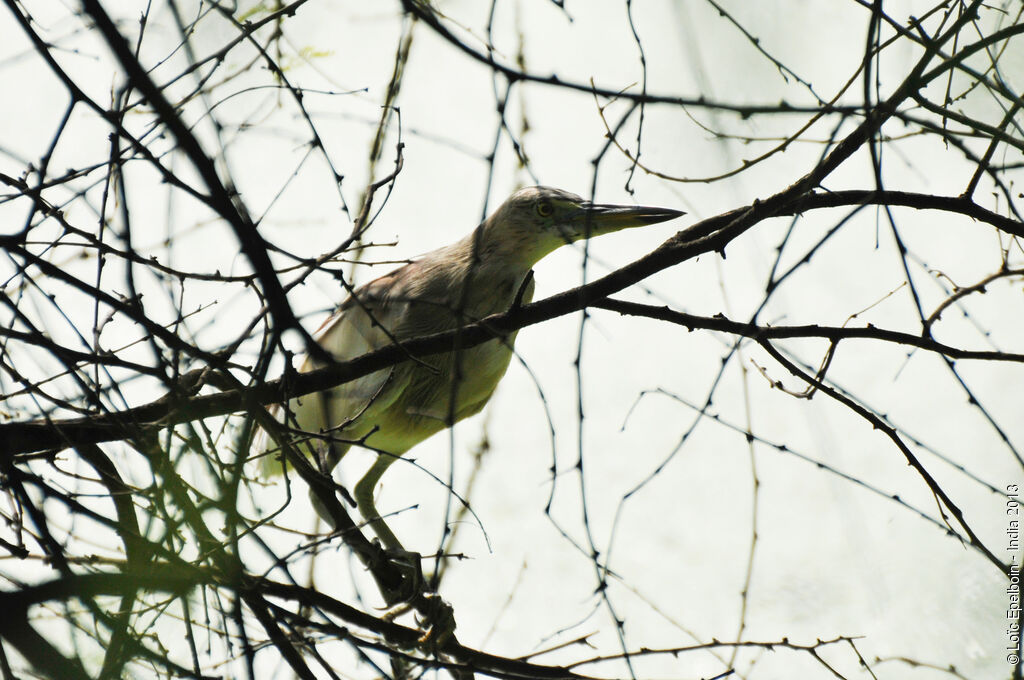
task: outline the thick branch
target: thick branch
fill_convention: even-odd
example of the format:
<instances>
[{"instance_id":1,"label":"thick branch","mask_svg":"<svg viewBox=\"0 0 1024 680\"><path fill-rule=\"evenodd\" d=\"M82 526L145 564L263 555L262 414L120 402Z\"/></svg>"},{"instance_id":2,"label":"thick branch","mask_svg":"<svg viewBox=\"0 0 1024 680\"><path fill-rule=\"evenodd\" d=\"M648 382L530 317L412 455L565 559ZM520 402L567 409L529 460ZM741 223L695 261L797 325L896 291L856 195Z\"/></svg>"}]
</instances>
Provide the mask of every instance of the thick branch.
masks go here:
<instances>
[{"instance_id":1,"label":"thick branch","mask_svg":"<svg viewBox=\"0 0 1024 680\"><path fill-rule=\"evenodd\" d=\"M221 416L245 410L248 404L279 403L293 397L325 390L414 357L424 358L451 350L455 339L464 350L496 337L585 308L656 273L709 252L723 251L732 240L766 218L793 214L813 209L889 201L893 204L957 212L988 223L1008 233L1023 234L1022 224L988 211L966 199L897 192L857 191L787 195L793 187L769 199L704 220L678 233L645 256L586 285L486 319L457 330L420 337L317 370L248 387L181 399L164 398L123 412L56 421L35 421L0 425L0 456L68 447L77 444L119 440L145 429L161 428L208 417Z\"/></svg>"}]
</instances>

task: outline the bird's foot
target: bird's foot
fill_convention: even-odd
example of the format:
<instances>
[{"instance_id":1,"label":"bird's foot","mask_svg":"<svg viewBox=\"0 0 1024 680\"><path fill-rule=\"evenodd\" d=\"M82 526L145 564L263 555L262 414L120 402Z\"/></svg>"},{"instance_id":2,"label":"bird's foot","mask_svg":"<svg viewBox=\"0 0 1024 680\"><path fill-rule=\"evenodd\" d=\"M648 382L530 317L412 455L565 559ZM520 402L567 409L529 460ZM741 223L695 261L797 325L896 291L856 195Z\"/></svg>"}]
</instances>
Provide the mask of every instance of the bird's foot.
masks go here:
<instances>
[{"instance_id":1,"label":"bird's foot","mask_svg":"<svg viewBox=\"0 0 1024 680\"><path fill-rule=\"evenodd\" d=\"M453 607L436 593L430 592L422 594L426 606L417 607L420 614L416 621L418 626L425 630L425 634L417 641L423 652L432 653L438 648L442 646L453 636L456 626Z\"/></svg>"},{"instance_id":2,"label":"bird's foot","mask_svg":"<svg viewBox=\"0 0 1024 680\"><path fill-rule=\"evenodd\" d=\"M434 592L425 590L429 583L424 577L421 565L422 556L418 553L405 550L391 548L384 551L388 561L397 566L402 574L401 585L396 589L382 589L382 594L389 610L381 617L391 622L414 609L417 613L416 623L418 627L425 631L416 644L424 652L432 653L451 638L456 628L453 607Z\"/></svg>"},{"instance_id":3,"label":"bird's foot","mask_svg":"<svg viewBox=\"0 0 1024 680\"><path fill-rule=\"evenodd\" d=\"M417 641L417 648L426 653L431 654L436 652L437 648L444 645L452 636L456 628L453 607L442 598L439 594L431 592L420 593L420 599L415 602L405 602L390 609L382 618L388 621L392 621L414 609L419 613L416 619L416 626L425 632Z\"/></svg>"},{"instance_id":4,"label":"bird's foot","mask_svg":"<svg viewBox=\"0 0 1024 680\"><path fill-rule=\"evenodd\" d=\"M407 607L402 611L398 611L413 600L424 591L425 581L421 565L422 556L418 553L400 548L389 548L383 550L386 560L397 568L400 574L400 582L396 588L381 587L381 592L387 607L398 612L391 618L407 611Z\"/></svg>"}]
</instances>

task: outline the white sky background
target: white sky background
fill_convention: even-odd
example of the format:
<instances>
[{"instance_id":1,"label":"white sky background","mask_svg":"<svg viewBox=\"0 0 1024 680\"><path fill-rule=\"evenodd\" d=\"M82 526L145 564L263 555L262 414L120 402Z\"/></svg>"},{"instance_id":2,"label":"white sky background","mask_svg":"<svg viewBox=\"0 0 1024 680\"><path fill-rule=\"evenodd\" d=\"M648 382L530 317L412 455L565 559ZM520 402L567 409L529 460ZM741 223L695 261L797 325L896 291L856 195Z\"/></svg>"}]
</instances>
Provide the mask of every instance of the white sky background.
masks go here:
<instances>
[{"instance_id":1,"label":"white sky background","mask_svg":"<svg viewBox=\"0 0 1024 680\"><path fill-rule=\"evenodd\" d=\"M668 457L697 414L682 402L703 405L732 338L593 310L583 334L583 444L590 531L616 576L608 587L629 649L737 639L752 543L753 463L759 484L756 543L742 639L803 644L849 635L877 678L946 678L949 673L875 658L903 657L975 678L1006 677L1006 580L987 560L908 508L938 518L933 496L885 435L823 395L801 401L772 388L754 364L791 389L804 387L760 349L745 349L729 363L710 410L722 420L864 482L870 489L744 436L705 417L660 474L623 504L621 499ZM453 450L457 490L464 488L472 451L485 429L491 446L471 497L490 544L472 520L460 526L456 549L471 558L451 566L441 593L455 608L462 644L515 657L586 635L594 650L577 645L534 660L552 664L621 651L610 614L597 596L594 566L543 513L550 489L551 438L533 378L515 361L486 412L422 444L407 456L444 480ZM514 189L534 180L518 168L506 135L499 146L491 195L484 195L496 121L492 74L419 24L399 98L405 166L368 239L396 246L368 250L366 260L401 260L461 238ZM913 448L994 552L1007 561L1003 496L989 490L1024 481L1013 456L936 356L874 342L843 342L828 376L932 450ZM367 149L390 76L402 23L398 4L313 1L284 25L288 48L314 54L308 62L285 58L290 81L306 88L366 93L305 98L354 210L367 177ZM227 100L215 110L226 127L229 172L266 239L312 258L333 248L351 229L320 156L306 162L268 212L268 205L299 164L309 132L282 91L252 90ZM647 55L649 92L741 103L814 103L802 85L784 80L712 6L695 0L658 2L634 1L636 27ZM853 323L920 332L890 231L882 215L869 207L776 293L760 322L843 324L851 314L872 307ZM568 13L543 0L499 3L495 21L496 55L513 64L520 34L529 71L636 92L643 74L623 2L569 2ZM673 183L637 171L625 193L629 160L613 150L599 166L596 200L664 206L689 211L683 219L607 237L592 242L588 279L629 263L692 222L778 192L811 168L822 146L802 143L735 177L712 183ZM829 99L862 59L868 13L853 2L723 3L768 51ZM756 307L789 218L762 222L719 255L677 266L617 296L695 313L746 320ZM593 97L529 83L518 87L506 112L538 181L588 196L604 131ZM770 138L793 133L806 116L738 116L653 105L646 112L641 160L665 174L697 178L729 171L768 147L718 139L701 127ZM559 475L553 516L572 539L585 546L578 475L576 359L579 314L522 330L516 348L538 381L553 419ZM152 251L191 271L247 272L230 232L177 197L169 228L167 189L139 170L133 211L136 245L158 244L170 228L175 246ZM17 176L44 149L65 106L64 92L35 57L9 60L28 46L5 46L0 86L33 96L8 98L0 109L0 171ZM893 211L911 254L963 286L999 269L1000 241L991 228L963 218L899 209ZM1024 330L1020 280L1001 281L968 301L969 319L951 309L937 327L936 338L957 346L1014 350ZM398 463L386 474L377 506L384 512L419 506L388 521L407 548L429 553L437 547L448 492L422 470ZM974 170L958 152L931 139L911 139L884 153L888 187L956 195ZM1019 364L958 364L959 370L1016 447L1024 447L1024 371ZM191 322L211 345L234 336L258 302L240 288L190 285L186 308L217 302ZM734 662L740 678L831 677L808 653L745 649ZM729 649L635 660L639 677L700 678L726 671ZM106 51L83 35L62 62L102 104L116 85ZM581 283L580 250L564 248L537 266L537 300ZM325 275L292 292L291 302L314 329L344 293ZM489 3L439 3L459 37L481 50ZM351 565L342 551L320 556L315 577L323 590L351 602ZM83 116L79 148L61 145L54 167L103 158L107 132ZM790 266L844 213L819 211L799 221L782 266ZM151 64L172 50L177 36L167 11L152 14L143 59ZM871 188L870 161L863 151L825 182L829 189ZM882 96L900 81L919 52L897 47L882 54ZM869 677L848 644L818 650L846 678ZM195 47L213 51L236 33L221 21L201 22ZM946 295L920 265L912 270L928 314ZM313 516L302 487L281 523L308 530ZM352 450L339 473L350 485L370 463L369 453ZM825 342L779 343L817 367ZM52 11L50 30L74 26L62 5L39 3L38 19ZM1024 70L1018 47L1002 62L1013 86ZM392 126L377 176L391 171L397 132ZM369 676L338 643L346 678ZM617 678L629 675L621 662L580 671ZM127 393L140 404L159 393L141 384ZM355 281L363 283L391 267L356 268ZM263 508L281 502L277 486L258 495ZM266 539L286 547L298 539L266 529ZM109 7L130 26L140 8ZM928 3L903 3L898 19L923 11ZM978 95L963 106L980 112L995 104ZM138 331L112 327L108 347ZM935 456L933 451L966 468L982 485ZM635 150L635 117L621 138ZM825 139L830 122L806 133L807 139ZM21 36L4 13L0 33ZM288 677L288 670L265 665L266 677ZM245 64L241 52L228 58L229 71ZM24 209L0 214L18 225ZM182 68L172 60L157 82ZM40 311L60 337L60 321ZM271 82L257 70L252 84ZM606 109L615 121L623 104Z\"/></svg>"}]
</instances>

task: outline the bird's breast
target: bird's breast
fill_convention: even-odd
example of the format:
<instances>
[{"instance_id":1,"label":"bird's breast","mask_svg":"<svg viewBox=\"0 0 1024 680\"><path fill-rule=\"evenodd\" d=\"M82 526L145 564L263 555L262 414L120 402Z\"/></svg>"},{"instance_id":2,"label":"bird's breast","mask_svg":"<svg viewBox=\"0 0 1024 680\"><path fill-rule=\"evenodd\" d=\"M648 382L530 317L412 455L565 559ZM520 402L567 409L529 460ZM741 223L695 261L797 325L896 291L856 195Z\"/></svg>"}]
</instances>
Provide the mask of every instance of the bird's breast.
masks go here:
<instances>
[{"instance_id":1,"label":"bird's breast","mask_svg":"<svg viewBox=\"0 0 1024 680\"><path fill-rule=\"evenodd\" d=\"M507 370L512 352L509 341L494 340L441 357L430 357L441 361L429 361L438 372L422 366L414 366L402 409L411 416L436 420L440 426L456 422L481 410L491 396Z\"/></svg>"}]
</instances>

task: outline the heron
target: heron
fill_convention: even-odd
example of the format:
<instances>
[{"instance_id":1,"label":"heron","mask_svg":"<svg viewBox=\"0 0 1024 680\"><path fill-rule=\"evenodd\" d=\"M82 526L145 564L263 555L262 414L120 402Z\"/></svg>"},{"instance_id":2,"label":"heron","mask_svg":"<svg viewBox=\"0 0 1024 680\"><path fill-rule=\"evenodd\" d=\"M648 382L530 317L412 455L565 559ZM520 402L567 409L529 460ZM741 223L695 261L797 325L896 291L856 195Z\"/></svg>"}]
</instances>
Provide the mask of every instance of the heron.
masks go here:
<instances>
[{"instance_id":1,"label":"heron","mask_svg":"<svg viewBox=\"0 0 1024 680\"><path fill-rule=\"evenodd\" d=\"M681 211L656 207L597 204L560 189L534 185L517 191L468 235L452 244L427 253L355 290L314 335L317 341L336 361L345 361L386 346L420 336L449 331L532 300L535 285L531 268L561 245L630 228L663 222L684 215ZM488 403L511 360L516 333L420 360L408 360L319 393L294 398L274 413L278 420L309 435L298 447L326 474L330 474L350 447L357 444L378 453L375 461L353 488L357 510L388 551L401 554L407 552L374 506L374 493L383 473L402 455L427 438L480 411ZM308 356L298 370L309 371L324 365ZM313 495L313 503L319 514L330 522L330 516Z\"/></svg>"}]
</instances>

